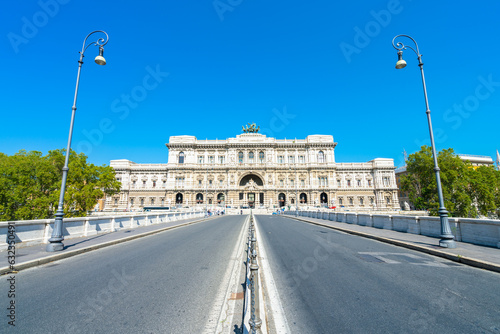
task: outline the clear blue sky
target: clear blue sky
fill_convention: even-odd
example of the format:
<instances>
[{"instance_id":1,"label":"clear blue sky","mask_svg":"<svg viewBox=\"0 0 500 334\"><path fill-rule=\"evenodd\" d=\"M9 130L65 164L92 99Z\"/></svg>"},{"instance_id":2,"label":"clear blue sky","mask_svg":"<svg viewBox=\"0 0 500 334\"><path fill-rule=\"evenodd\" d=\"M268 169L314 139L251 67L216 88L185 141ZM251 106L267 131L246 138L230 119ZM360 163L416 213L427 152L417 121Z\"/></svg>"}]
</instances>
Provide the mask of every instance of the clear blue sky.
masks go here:
<instances>
[{"instance_id":1,"label":"clear blue sky","mask_svg":"<svg viewBox=\"0 0 500 334\"><path fill-rule=\"evenodd\" d=\"M451 147L458 153L495 156L498 143L500 113L500 2L492 0L478 1L321 1L304 2L247 0L163 1L28 0L8 2L0 14L2 33L1 63L2 129L0 136L0 151L10 155L21 149L43 151L66 147L79 55L85 36L93 30L105 30L111 38L105 48L106 66L98 66L92 61L99 51L93 45L86 51L82 70L72 148L89 156L89 162L108 165L111 159L128 159L140 163L163 163L167 161L166 143L171 135L193 135L200 139L223 139L240 134L242 125L255 121L267 135L279 138L303 138L311 134L331 134L337 143L336 156L338 162L362 162L378 157L393 158L396 165L403 165L403 148L409 153L417 151L421 145L430 143L420 74L415 53L408 49L404 56L409 65L403 70L394 69L398 57L390 42L396 34L408 34L416 39L423 57L430 106L438 150Z\"/></svg>"}]
</instances>

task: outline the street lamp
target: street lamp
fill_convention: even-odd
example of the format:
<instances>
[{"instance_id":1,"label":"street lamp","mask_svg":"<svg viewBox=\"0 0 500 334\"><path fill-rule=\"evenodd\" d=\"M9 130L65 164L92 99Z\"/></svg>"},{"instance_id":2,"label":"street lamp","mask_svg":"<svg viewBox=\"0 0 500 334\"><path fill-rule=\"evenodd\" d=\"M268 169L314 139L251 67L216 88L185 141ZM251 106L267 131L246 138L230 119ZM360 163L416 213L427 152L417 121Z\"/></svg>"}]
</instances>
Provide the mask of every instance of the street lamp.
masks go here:
<instances>
[{"instance_id":1,"label":"street lamp","mask_svg":"<svg viewBox=\"0 0 500 334\"><path fill-rule=\"evenodd\" d=\"M392 43L393 47L397 50L398 58L396 65L396 69L401 69L406 66L406 62L403 58L403 50L410 49L415 52L418 58L422 81L423 86L427 117L430 136L431 146L433 156L434 166L439 202L439 211L441 226L441 239L439 242L439 246L447 248L456 248L456 244L454 240L454 237L451 231L448 219L448 212L445 207L442 191L440 176L436 152L432 127L430 111L428 101L423 67L422 56L419 51L417 42L411 37L407 35L398 35L393 38ZM410 39L415 45L415 49L400 42L394 43L397 37L405 37Z\"/></svg>"},{"instance_id":2,"label":"street lamp","mask_svg":"<svg viewBox=\"0 0 500 334\"><path fill-rule=\"evenodd\" d=\"M64 246L62 242L64 239L62 231L63 219L64 213L63 208L64 200L64 196L68 171L69 170L68 166L73 128L76 109L76 104L79 84L81 69L83 62L84 53L89 46L94 45L99 46L99 55L95 58L95 62L99 65L105 65L106 61L103 55L103 48L108 42L109 38L106 32L99 30L89 33L84 40L79 61L75 92L74 97L74 102L72 108L72 113L67 146L64 166L63 168L62 181L58 206L55 216L55 221L51 237L46 247L46 251L51 252L59 251L63 250ZM93 33L101 33L105 35L105 38L100 38L95 41L86 45L87 40Z\"/></svg>"}]
</instances>

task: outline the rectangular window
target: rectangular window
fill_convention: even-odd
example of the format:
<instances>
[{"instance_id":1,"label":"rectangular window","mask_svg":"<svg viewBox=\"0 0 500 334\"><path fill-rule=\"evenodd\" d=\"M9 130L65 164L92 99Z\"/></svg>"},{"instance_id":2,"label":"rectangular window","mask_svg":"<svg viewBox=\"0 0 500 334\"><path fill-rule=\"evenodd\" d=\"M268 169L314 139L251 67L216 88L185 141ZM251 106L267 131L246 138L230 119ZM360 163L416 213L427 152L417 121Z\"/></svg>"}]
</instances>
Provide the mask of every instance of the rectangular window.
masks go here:
<instances>
[{"instance_id":1,"label":"rectangular window","mask_svg":"<svg viewBox=\"0 0 500 334\"><path fill-rule=\"evenodd\" d=\"M292 178L290 181L292 188L294 185L294 181Z\"/></svg>"},{"instance_id":2,"label":"rectangular window","mask_svg":"<svg viewBox=\"0 0 500 334\"><path fill-rule=\"evenodd\" d=\"M156 181L152 181L152 187L155 188L156 186Z\"/></svg>"},{"instance_id":3,"label":"rectangular window","mask_svg":"<svg viewBox=\"0 0 500 334\"><path fill-rule=\"evenodd\" d=\"M209 180L209 184L211 187L212 183L212 180Z\"/></svg>"},{"instance_id":4,"label":"rectangular window","mask_svg":"<svg viewBox=\"0 0 500 334\"><path fill-rule=\"evenodd\" d=\"M204 156L198 156L198 162L199 164L203 164L204 162Z\"/></svg>"},{"instance_id":5,"label":"rectangular window","mask_svg":"<svg viewBox=\"0 0 500 334\"><path fill-rule=\"evenodd\" d=\"M281 156L278 156L278 163L282 164L283 162L283 158L285 157Z\"/></svg>"},{"instance_id":6,"label":"rectangular window","mask_svg":"<svg viewBox=\"0 0 500 334\"><path fill-rule=\"evenodd\" d=\"M219 157L219 162L220 164L224 164L224 156L219 156L218 159Z\"/></svg>"},{"instance_id":7,"label":"rectangular window","mask_svg":"<svg viewBox=\"0 0 500 334\"><path fill-rule=\"evenodd\" d=\"M289 156L289 163L291 164L295 163L295 157L293 156Z\"/></svg>"},{"instance_id":8,"label":"rectangular window","mask_svg":"<svg viewBox=\"0 0 500 334\"><path fill-rule=\"evenodd\" d=\"M337 179L337 187L339 187L340 189L341 185L341 180L339 179Z\"/></svg>"},{"instance_id":9,"label":"rectangular window","mask_svg":"<svg viewBox=\"0 0 500 334\"><path fill-rule=\"evenodd\" d=\"M163 183L163 188L167 187L166 186L166 180L164 180Z\"/></svg>"},{"instance_id":10,"label":"rectangular window","mask_svg":"<svg viewBox=\"0 0 500 334\"><path fill-rule=\"evenodd\" d=\"M360 187L361 187L361 180L357 180L357 186Z\"/></svg>"},{"instance_id":11,"label":"rectangular window","mask_svg":"<svg viewBox=\"0 0 500 334\"><path fill-rule=\"evenodd\" d=\"M244 195L243 193L239 193L239 198L240 202L242 199L243 201Z\"/></svg>"},{"instance_id":12,"label":"rectangular window","mask_svg":"<svg viewBox=\"0 0 500 334\"><path fill-rule=\"evenodd\" d=\"M280 182L280 187L283 187L284 185L284 180L282 179L278 181Z\"/></svg>"},{"instance_id":13,"label":"rectangular window","mask_svg":"<svg viewBox=\"0 0 500 334\"><path fill-rule=\"evenodd\" d=\"M299 157L299 163L304 163L304 156L302 155L300 156Z\"/></svg>"},{"instance_id":14,"label":"rectangular window","mask_svg":"<svg viewBox=\"0 0 500 334\"><path fill-rule=\"evenodd\" d=\"M131 206L135 205L134 204L134 199L132 198L131 197L130 202Z\"/></svg>"},{"instance_id":15,"label":"rectangular window","mask_svg":"<svg viewBox=\"0 0 500 334\"><path fill-rule=\"evenodd\" d=\"M305 180L303 179L299 182L301 182L301 187L305 187Z\"/></svg>"},{"instance_id":16,"label":"rectangular window","mask_svg":"<svg viewBox=\"0 0 500 334\"><path fill-rule=\"evenodd\" d=\"M383 181L384 185L385 186L389 186L389 178L388 177L384 177Z\"/></svg>"},{"instance_id":17,"label":"rectangular window","mask_svg":"<svg viewBox=\"0 0 500 334\"><path fill-rule=\"evenodd\" d=\"M154 198L151 198L150 202L152 206L153 204L154 206Z\"/></svg>"},{"instance_id":18,"label":"rectangular window","mask_svg":"<svg viewBox=\"0 0 500 334\"><path fill-rule=\"evenodd\" d=\"M212 164L215 162L215 157L213 156L209 156L209 163Z\"/></svg>"},{"instance_id":19,"label":"rectangular window","mask_svg":"<svg viewBox=\"0 0 500 334\"><path fill-rule=\"evenodd\" d=\"M223 180L220 180L219 183L219 184L222 188L223 184Z\"/></svg>"},{"instance_id":20,"label":"rectangular window","mask_svg":"<svg viewBox=\"0 0 500 334\"><path fill-rule=\"evenodd\" d=\"M259 196L259 202L260 204L264 204L264 193L260 193Z\"/></svg>"},{"instance_id":21,"label":"rectangular window","mask_svg":"<svg viewBox=\"0 0 500 334\"><path fill-rule=\"evenodd\" d=\"M198 186L201 187L202 185L202 180L198 180L199 182L198 181Z\"/></svg>"}]
</instances>

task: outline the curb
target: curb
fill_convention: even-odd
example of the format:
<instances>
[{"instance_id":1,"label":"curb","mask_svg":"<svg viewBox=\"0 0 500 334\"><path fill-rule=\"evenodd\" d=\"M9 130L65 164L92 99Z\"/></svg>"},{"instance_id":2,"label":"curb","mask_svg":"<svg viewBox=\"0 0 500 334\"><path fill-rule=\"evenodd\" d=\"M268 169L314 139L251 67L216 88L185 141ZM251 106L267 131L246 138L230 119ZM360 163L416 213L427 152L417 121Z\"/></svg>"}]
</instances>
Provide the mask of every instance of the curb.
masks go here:
<instances>
[{"instance_id":1,"label":"curb","mask_svg":"<svg viewBox=\"0 0 500 334\"><path fill-rule=\"evenodd\" d=\"M452 254L442 251L421 246L406 242L384 237L377 236L362 232L346 229L308 220L302 218L291 216L285 216L293 219L316 225L336 230L350 234L363 237L406 248L436 256L467 265L478 268L499 273L500 273L500 265L486 261L484 261L473 258Z\"/></svg>"},{"instance_id":2,"label":"curb","mask_svg":"<svg viewBox=\"0 0 500 334\"><path fill-rule=\"evenodd\" d=\"M13 271L10 266L2 267L0 269L0 276L16 272L41 265L51 262L63 259L95 250L122 243L155 234L172 229L189 225L201 222L211 218L204 218L202 219L193 221L173 226L171 226L152 231L146 232L139 234L122 238L121 239L113 240L99 244L86 247L76 250L69 251L62 253L56 254L33 260L14 265Z\"/></svg>"}]
</instances>

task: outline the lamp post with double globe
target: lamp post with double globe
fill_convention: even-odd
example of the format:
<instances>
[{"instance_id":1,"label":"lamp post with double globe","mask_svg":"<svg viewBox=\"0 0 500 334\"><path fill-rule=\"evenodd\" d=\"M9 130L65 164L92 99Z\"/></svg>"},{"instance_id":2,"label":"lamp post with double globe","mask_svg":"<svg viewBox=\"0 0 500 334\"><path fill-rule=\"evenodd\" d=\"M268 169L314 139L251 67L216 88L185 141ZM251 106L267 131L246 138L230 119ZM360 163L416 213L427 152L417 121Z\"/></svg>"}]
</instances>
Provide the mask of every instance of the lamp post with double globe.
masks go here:
<instances>
[{"instance_id":1,"label":"lamp post with double globe","mask_svg":"<svg viewBox=\"0 0 500 334\"><path fill-rule=\"evenodd\" d=\"M439 242L439 246L447 248L456 248L456 244L454 240L454 237L451 231L448 219L448 212L445 207L444 202L440 177L440 170L438 164L435 146L430 112L427 94L423 67L422 56L419 51L417 42L411 37L407 35L398 35L393 38L392 43L393 47L397 50L398 58L395 68L400 69L406 67L406 62L403 58L403 50L410 49L417 55L418 61L418 65L420 68L424 94L427 118L434 164L434 169L437 187L439 202L439 212L441 227L441 239ZM415 48L398 41L395 45L396 39L401 37L408 38L414 43Z\"/></svg>"},{"instance_id":2,"label":"lamp post with double globe","mask_svg":"<svg viewBox=\"0 0 500 334\"><path fill-rule=\"evenodd\" d=\"M78 92L81 69L83 62L84 53L89 46L94 45L99 46L99 55L95 57L95 62L99 65L105 65L106 61L103 55L104 45L106 45L109 39L107 33L101 30L97 30L88 34L84 40L79 61L74 99L68 139L64 166L62 170L62 180L59 199L58 208L55 215L54 225L51 237L46 247L46 251L51 252L59 251L63 250L64 246L62 242L64 239L62 230L64 213L63 209L64 203L64 197L68 172L69 170L68 166L70 153L72 135L76 109L76 104ZM97 41L86 44L89 37L96 33L104 34L104 38L98 38Z\"/></svg>"}]
</instances>

